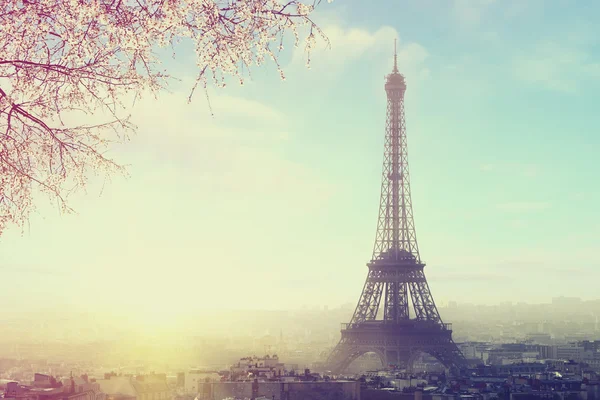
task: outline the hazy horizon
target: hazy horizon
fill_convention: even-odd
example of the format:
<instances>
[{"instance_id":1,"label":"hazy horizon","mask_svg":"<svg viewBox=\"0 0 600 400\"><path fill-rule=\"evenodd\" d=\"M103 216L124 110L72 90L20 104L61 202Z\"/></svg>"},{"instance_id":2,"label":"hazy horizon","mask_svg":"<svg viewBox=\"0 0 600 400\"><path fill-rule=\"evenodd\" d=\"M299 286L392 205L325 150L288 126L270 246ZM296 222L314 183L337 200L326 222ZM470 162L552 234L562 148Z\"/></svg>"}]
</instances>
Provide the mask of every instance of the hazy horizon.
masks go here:
<instances>
[{"instance_id":1,"label":"hazy horizon","mask_svg":"<svg viewBox=\"0 0 600 400\"><path fill-rule=\"evenodd\" d=\"M544 303L559 295L594 299L600 273L596 239L600 231L596 160L598 115L595 104L600 66L592 12L565 3L473 1L392 3L378 8L364 2L338 0L318 7L315 17L331 40L331 51L320 44L307 71L300 49L281 56L287 79L281 82L272 65L256 69L243 87L233 82L224 89L209 89L214 118L202 92L186 105L189 86L197 71L193 60L180 50L177 60L164 59L182 79L157 100L147 97L136 103L132 113L139 134L112 152L121 163L131 164L129 180L115 176L111 183L93 182L86 193L71 198L78 215L59 216L53 205L40 206L23 235L14 227L0 237L0 271L4 283L0 303L27 310L54 307L125 309L144 307L160 315L193 313L203 309L284 309L356 303L365 279L376 227L385 121L384 75L392 69L393 38L399 38L398 68L407 78L406 110L409 157L417 237L435 302L498 304L505 301Z\"/></svg>"}]
</instances>

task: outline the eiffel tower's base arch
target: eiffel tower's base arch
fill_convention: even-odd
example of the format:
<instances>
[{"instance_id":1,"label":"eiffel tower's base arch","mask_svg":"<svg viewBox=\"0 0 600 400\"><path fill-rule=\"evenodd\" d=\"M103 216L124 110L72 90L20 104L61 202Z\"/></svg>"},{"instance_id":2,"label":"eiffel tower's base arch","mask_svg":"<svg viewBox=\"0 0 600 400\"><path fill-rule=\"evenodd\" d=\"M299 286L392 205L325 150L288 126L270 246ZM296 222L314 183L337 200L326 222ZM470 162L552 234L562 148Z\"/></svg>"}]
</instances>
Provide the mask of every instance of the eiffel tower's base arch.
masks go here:
<instances>
[{"instance_id":1,"label":"eiffel tower's base arch","mask_svg":"<svg viewBox=\"0 0 600 400\"><path fill-rule=\"evenodd\" d=\"M373 334L372 324L370 324L368 331L358 326L342 331L342 338L330 355L327 361L327 368L333 374L341 374L345 372L353 361L366 353L376 353L384 367L394 366L397 368L412 371L415 360L423 353L427 354L435 358L446 368L454 372L465 365L465 359L456 345L451 338L451 332L432 329L427 332L413 330L391 329L387 326Z\"/></svg>"}]
</instances>

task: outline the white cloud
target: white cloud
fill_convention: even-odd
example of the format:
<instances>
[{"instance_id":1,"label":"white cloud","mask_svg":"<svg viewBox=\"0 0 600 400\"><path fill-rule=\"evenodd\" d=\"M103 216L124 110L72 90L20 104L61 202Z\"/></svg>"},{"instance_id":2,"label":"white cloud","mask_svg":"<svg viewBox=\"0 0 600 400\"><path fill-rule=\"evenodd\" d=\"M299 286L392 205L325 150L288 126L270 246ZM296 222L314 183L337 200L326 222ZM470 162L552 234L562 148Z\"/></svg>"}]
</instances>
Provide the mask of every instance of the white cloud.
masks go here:
<instances>
[{"instance_id":1,"label":"white cloud","mask_svg":"<svg viewBox=\"0 0 600 400\"><path fill-rule=\"evenodd\" d=\"M520 176L528 178L534 178L540 175L540 169L538 165L518 162L513 163L502 163L498 164L490 163L484 164L480 166L480 171L488 173L497 173Z\"/></svg>"},{"instance_id":2,"label":"white cloud","mask_svg":"<svg viewBox=\"0 0 600 400\"><path fill-rule=\"evenodd\" d=\"M418 43L402 41L397 31L389 26L383 26L373 32L363 29L348 29L338 25L328 25L323 27L323 31L330 41L331 48L326 48L325 43L321 40L311 56L311 76L324 76L329 79L337 74L354 62L368 63L379 67L383 73L389 73L393 64L394 39L398 40L397 48L398 54L398 66L402 73L408 76L427 77L429 72L424 64L429 55L426 49ZM302 48L298 48L294 53L290 65L305 66L306 56Z\"/></svg>"},{"instance_id":3,"label":"white cloud","mask_svg":"<svg viewBox=\"0 0 600 400\"><path fill-rule=\"evenodd\" d=\"M211 105L216 116L222 112L226 117L239 116L246 117L261 121L280 125L284 123L285 119L283 114L274 108L258 102L240 97L236 97L227 95L218 95L210 99Z\"/></svg>"},{"instance_id":4,"label":"white cloud","mask_svg":"<svg viewBox=\"0 0 600 400\"><path fill-rule=\"evenodd\" d=\"M514 18L518 17L523 16L530 12L538 12L539 7L543 7L543 4L536 0L530 0L526 2L524 1L513 1L506 5L505 11L505 15L510 18Z\"/></svg>"},{"instance_id":5,"label":"white cloud","mask_svg":"<svg viewBox=\"0 0 600 400\"><path fill-rule=\"evenodd\" d=\"M428 276L431 281L451 282L494 282L513 279L510 275L506 274L501 271L472 272L463 272L456 270L453 271L433 272Z\"/></svg>"},{"instance_id":6,"label":"white cloud","mask_svg":"<svg viewBox=\"0 0 600 400\"><path fill-rule=\"evenodd\" d=\"M581 82L593 78L600 77L600 62L593 60L588 52L573 45L563 44L555 42L545 42L538 45L527 53L522 52L513 60L513 71L517 78L530 83L541 85L551 90L572 93L579 91Z\"/></svg>"},{"instance_id":7,"label":"white cloud","mask_svg":"<svg viewBox=\"0 0 600 400\"><path fill-rule=\"evenodd\" d=\"M127 154L131 150L141 151L151 158L138 158L136 162L146 164L152 162L181 170L178 175L193 176L198 186L203 186L206 190L260 196L287 196L305 201L305 205L323 200L330 191L329 185L310 167L289 160L282 154L289 141L289 128L282 113L271 106L243 98L219 95L210 97L215 117L209 116L205 105L200 102L187 103L185 96L178 94L163 96L157 101L140 102L133 111L133 119L139 126L139 135L121 149Z\"/></svg>"},{"instance_id":8,"label":"white cloud","mask_svg":"<svg viewBox=\"0 0 600 400\"><path fill-rule=\"evenodd\" d=\"M542 211L547 209L551 207L551 204L546 202L538 202L520 201L515 202L511 202L501 203L497 205L497 208L503 211L510 212L529 212Z\"/></svg>"},{"instance_id":9,"label":"white cloud","mask_svg":"<svg viewBox=\"0 0 600 400\"><path fill-rule=\"evenodd\" d=\"M16 233L3 236L5 245L0 260L5 266L18 261L46 271L81 269L85 279L93 279L94 285L117 288L131 297L142 296L130 283L140 279L156 290L167 281L177 282L177 273L190 278L183 289L174 289L171 294L175 298L180 290L192 293L201 279L204 285L218 287L217 283L233 272L243 280L238 290L274 265L263 253L283 255L277 248L280 239L295 234L293 230L310 216L317 216L336 188L318 170L287 157L287 149L293 145L292 128L278 107L240 97L211 94L211 102L215 116L211 117L207 105L200 96L188 105L186 92L161 95L158 101L149 96L138 102L132 111L132 118L139 128L138 134L112 154L119 163L131 164L129 180L114 179L99 198L101 182L91 183L87 195L82 193L72 196L72 204L79 214L60 218L52 209L40 207L41 215L32 217L31 230L23 239ZM166 278L150 272L162 270L167 266L173 274ZM200 302L219 294L216 288L211 295L193 296ZM105 271L98 277L90 278L97 271ZM213 271L213 265L218 265L219 271Z\"/></svg>"},{"instance_id":10,"label":"white cloud","mask_svg":"<svg viewBox=\"0 0 600 400\"><path fill-rule=\"evenodd\" d=\"M264 139L277 141L285 138L287 127L283 114L275 108L259 102L240 97L220 94L210 94L209 99L213 114L215 115L211 116L208 102L199 96L188 104L186 94L181 92L161 95L158 99L148 97L136 103L132 111L132 120L139 128L140 139L153 141L158 140L163 144L171 144L188 146L190 142L197 143L212 138L227 139Z\"/></svg>"},{"instance_id":11,"label":"white cloud","mask_svg":"<svg viewBox=\"0 0 600 400\"><path fill-rule=\"evenodd\" d=\"M475 26L481 23L482 18L488 7L495 3L495 0L454 0L453 7L454 15L462 26Z\"/></svg>"},{"instance_id":12,"label":"white cloud","mask_svg":"<svg viewBox=\"0 0 600 400\"><path fill-rule=\"evenodd\" d=\"M515 219L510 221L510 226L515 229L522 229L528 227L528 223L520 219Z\"/></svg>"}]
</instances>

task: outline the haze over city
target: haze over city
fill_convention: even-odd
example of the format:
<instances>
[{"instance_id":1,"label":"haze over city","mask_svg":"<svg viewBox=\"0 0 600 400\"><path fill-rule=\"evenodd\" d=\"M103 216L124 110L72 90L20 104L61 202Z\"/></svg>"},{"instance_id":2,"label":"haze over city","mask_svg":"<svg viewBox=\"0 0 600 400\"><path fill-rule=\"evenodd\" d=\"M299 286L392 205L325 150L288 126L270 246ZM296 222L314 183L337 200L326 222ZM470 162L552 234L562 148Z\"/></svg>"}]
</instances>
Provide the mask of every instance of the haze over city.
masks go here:
<instances>
[{"instance_id":1,"label":"haze over city","mask_svg":"<svg viewBox=\"0 0 600 400\"><path fill-rule=\"evenodd\" d=\"M335 378L358 358L358 370L372 367L365 355L374 353L388 370L426 366L431 360L375 349L343 350L354 331L375 321L432 323L450 347L428 353L456 376L470 376L466 365L505 366L508 359L522 363L553 359L583 363L600 373L600 346L591 353L589 342L600 339L599 255L596 242L600 229L597 153L599 149L597 99L600 79L600 56L596 20L600 5L593 2L490 0L373 2L338 0L318 4L314 11L297 6L322 30L309 56L303 42L296 48L290 31L284 35L277 55L285 80L273 61L247 69L246 61L235 64L244 80L227 75L224 87L200 85L188 101L202 67L191 39L156 51L163 67L175 78L156 96L144 87L140 99L127 92L122 98L138 132L125 142L112 145L106 154L127 167L127 174L93 175L84 189L67 196L74 213L62 213L57 199L33 189L34 210L23 226L0 224L0 319L7 326L0 334L0 361L38 359L75 364L77 373L102 375L115 365L125 374L156 372L170 374L198 365L230 371L211 380L263 378L256 372L238 371L248 353L281 353L298 370L314 368ZM5 94L23 65L0 54L0 129L10 132L12 112L22 106ZM66 116L67 125L99 124L111 116L107 111ZM33 371L4 374L0 364L0 379L26 379ZM273 362L268 380L281 377L284 363ZM0 49L10 49L11 35L0 33ZM177 382L179 400L196 395ZM411 196L404 193L408 180L404 154L408 152ZM582 349L564 356L562 345ZM377 232L378 215L388 223ZM412 236L411 200L416 240ZM310 26L298 29L306 37ZM401 146L406 134L408 150Z\"/></svg>"},{"instance_id":2,"label":"haze over city","mask_svg":"<svg viewBox=\"0 0 600 400\"><path fill-rule=\"evenodd\" d=\"M399 37L399 68L407 78L407 125L417 232L431 284L440 301L456 300L490 304L513 300L547 303L554 293L594 299L598 260L594 242L599 230L595 160L597 115L590 97L596 94L598 59L591 16L569 3L458 1L436 6L429 2L409 2L376 7L363 2L337 1L320 6L315 16L332 42L328 51L321 40L306 70L301 48L283 54L281 62L287 77L282 83L271 64L254 70L243 87L233 82L224 89L209 89L214 118L202 94L185 104L195 69L192 58L163 59L183 79L157 100L148 96L134 106L133 119L139 126L139 135L113 152L120 162L131 165L127 181L118 176L103 186L98 181L72 200L77 215L60 216L52 206L42 202L22 236L16 228L2 236L0 256L4 280L24 283L4 286L1 303L32 310L43 304L124 307L139 305L185 313L188 307L282 309L306 305L336 305L355 301L374 239L385 110L382 78L391 66L392 38Z\"/></svg>"}]
</instances>

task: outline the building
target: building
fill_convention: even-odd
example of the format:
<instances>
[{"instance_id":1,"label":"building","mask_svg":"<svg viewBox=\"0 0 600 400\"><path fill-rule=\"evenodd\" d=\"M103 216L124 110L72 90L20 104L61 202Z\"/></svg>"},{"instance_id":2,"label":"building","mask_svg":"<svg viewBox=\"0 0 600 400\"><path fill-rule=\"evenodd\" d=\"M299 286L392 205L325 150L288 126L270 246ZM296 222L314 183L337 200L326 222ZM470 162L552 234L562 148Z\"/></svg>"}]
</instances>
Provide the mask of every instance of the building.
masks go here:
<instances>
[{"instance_id":1,"label":"building","mask_svg":"<svg viewBox=\"0 0 600 400\"><path fill-rule=\"evenodd\" d=\"M107 375L105 379L97 381L102 391L107 394L107 400L167 400L171 398L171 391L167 383L166 375L162 374L151 374L149 375L127 376L115 376Z\"/></svg>"},{"instance_id":2,"label":"building","mask_svg":"<svg viewBox=\"0 0 600 400\"><path fill-rule=\"evenodd\" d=\"M533 333L528 333L526 336L526 340L530 342L535 344L548 345L552 343L552 339L550 334L544 333L540 333L537 332Z\"/></svg>"},{"instance_id":3,"label":"building","mask_svg":"<svg viewBox=\"0 0 600 400\"><path fill-rule=\"evenodd\" d=\"M179 388L184 388L185 386L185 373L183 372L178 372L177 375L177 382L176 386Z\"/></svg>"},{"instance_id":4,"label":"building","mask_svg":"<svg viewBox=\"0 0 600 400\"><path fill-rule=\"evenodd\" d=\"M262 396L268 399L275 400L299 400L312 399L317 400L321 399L360 400L361 396L360 382L356 381L329 381L307 382L296 381L294 382L283 382L279 381L271 382L260 382L256 381L252 382L222 382L200 383L200 390L197 397L198 400L220 400L228 398L258 398Z\"/></svg>"},{"instance_id":5,"label":"building","mask_svg":"<svg viewBox=\"0 0 600 400\"><path fill-rule=\"evenodd\" d=\"M220 381L221 377L216 371L212 371L200 369L193 369L186 372L183 380L183 384L185 393L194 395L198 392L199 388L198 384L200 383Z\"/></svg>"},{"instance_id":6,"label":"building","mask_svg":"<svg viewBox=\"0 0 600 400\"><path fill-rule=\"evenodd\" d=\"M515 364L504 365L496 367L497 374L502 376L506 376L510 375L515 376L536 374L544 372L547 368L547 365L543 363L517 363Z\"/></svg>"},{"instance_id":7,"label":"building","mask_svg":"<svg viewBox=\"0 0 600 400\"><path fill-rule=\"evenodd\" d=\"M89 381L87 376L77 377L73 377L60 381L49 375L35 373L33 381L31 385L23 385L18 382L8 382L4 394L4 400L105 400L106 396L101 390L99 385L95 382Z\"/></svg>"},{"instance_id":8,"label":"building","mask_svg":"<svg viewBox=\"0 0 600 400\"><path fill-rule=\"evenodd\" d=\"M584 357L585 348L577 344L573 343L568 344L552 346L552 351L551 358L555 359L566 360L570 360L581 361Z\"/></svg>"},{"instance_id":9,"label":"building","mask_svg":"<svg viewBox=\"0 0 600 400\"><path fill-rule=\"evenodd\" d=\"M261 358L257 357L249 357L241 358L238 363L234 365L230 368L231 380L244 380L253 379L257 377L261 377L269 379L280 377L285 375L285 368L284 364L280 362L277 355L271 356L267 355Z\"/></svg>"}]
</instances>

